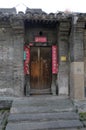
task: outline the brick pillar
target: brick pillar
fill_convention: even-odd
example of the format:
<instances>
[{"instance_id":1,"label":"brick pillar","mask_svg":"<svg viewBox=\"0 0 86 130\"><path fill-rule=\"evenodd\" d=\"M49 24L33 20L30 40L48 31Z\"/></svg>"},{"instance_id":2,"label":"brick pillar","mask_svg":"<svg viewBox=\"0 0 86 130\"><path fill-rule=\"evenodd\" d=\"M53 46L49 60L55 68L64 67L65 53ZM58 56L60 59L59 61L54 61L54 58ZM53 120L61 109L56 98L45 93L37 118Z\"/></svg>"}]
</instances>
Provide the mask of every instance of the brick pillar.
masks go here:
<instances>
[{"instance_id":1,"label":"brick pillar","mask_svg":"<svg viewBox=\"0 0 86 130\"><path fill-rule=\"evenodd\" d=\"M23 19L20 13L18 16L19 17L13 17L11 20L11 24L13 31L13 37L14 51L14 59L13 64L14 68L13 66L14 70L13 72L14 74L14 92L15 94L13 95L18 96L23 96L24 94L24 77L23 62L23 53L24 39L24 24Z\"/></svg>"},{"instance_id":2,"label":"brick pillar","mask_svg":"<svg viewBox=\"0 0 86 130\"><path fill-rule=\"evenodd\" d=\"M68 95L69 87L68 89L69 85L69 60L68 62L69 54L69 46L68 48L69 44L69 37L70 23L69 21L62 21L61 23L60 21L58 32L58 41L59 55L59 64L58 79L58 94L61 95Z\"/></svg>"},{"instance_id":3,"label":"brick pillar","mask_svg":"<svg viewBox=\"0 0 86 130\"><path fill-rule=\"evenodd\" d=\"M13 82L13 59L14 61L13 53L14 49L13 51L13 35L9 20L9 18L5 16L3 18L3 14L1 15L0 16L0 96L12 96L14 95Z\"/></svg>"},{"instance_id":4,"label":"brick pillar","mask_svg":"<svg viewBox=\"0 0 86 130\"><path fill-rule=\"evenodd\" d=\"M85 98L86 96L86 29L85 27L84 34L84 77L85 83L84 81L85 85L84 84L85 87Z\"/></svg>"},{"instance_id":5,"label":"brick pillar","mask_svg":"<svg viewBox=\"0 0 86 130\"><path fill-rule=\"evenodd\" d=\"M71 59L70 66L70 97L74 99L80 100L84 99L84 62L83 47L83 34L84 22L82 21L75 21L76 17L75 15L73 18L73 19L71 31L71 35L70 46L70 61Z\"/></svg>"},{"instance_id":6,"label":"brick pillar","mask_svg":"<svg viewBox=\"0 0 86 130\"><path fill-rule=\"evenodd\" d=\"M16 96L23 96L24 94L24 79L23 64L23 46L24 40L23 42L23 37L19 35L15 35L14 38L14 92Z\"/></svg>"}]
</instances>

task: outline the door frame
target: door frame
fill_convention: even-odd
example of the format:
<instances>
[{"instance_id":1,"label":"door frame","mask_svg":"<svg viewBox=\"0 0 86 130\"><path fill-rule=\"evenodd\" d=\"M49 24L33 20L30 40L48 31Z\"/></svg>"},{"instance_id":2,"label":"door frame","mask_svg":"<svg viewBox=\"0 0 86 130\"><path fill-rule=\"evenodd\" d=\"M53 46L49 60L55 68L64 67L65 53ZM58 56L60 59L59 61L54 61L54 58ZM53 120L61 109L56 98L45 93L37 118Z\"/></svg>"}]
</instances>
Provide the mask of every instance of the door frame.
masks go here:
<instances>
[{"instance_id":1,"label":"door frame","mask_svg":"<svg viewBox=\"0 0 86 130\"><path fill-rule=\"evenodd\" d=\"M52 79L51 84L51 94L54 95L58 94L58 92L57 87L58 89L57 81L57 77L58 71L57 74L52 74L50 75L52 76L51 79ZM30 84L30 75L29 73L28 78L25 78L25 80L28 79L26 82L26 86L25 87L25 82L24 84L24 88L26 87L26 89L25 88L26 91L25 97L26 96L32 95L30 93L30 87L31 89ZM35 44L37 43L34 44L34 43L35 42L31 43L28 44L31 50L31 47L44 47L42 46L47 47L51 47L52 49L53 44L48 45L48 43L44 44L43 42L43 44L39 43ZM51 60L51 70L52 68L52 59ZM58 57L58 49L57 51L57 59ZM29 66L29 70L30 72L30 68ZM58 60L57 63L58 65ZM50 57L52 58L52 56ZM52 69L51 72L52 73ZM57 46L57 45L56 44L56 46ZM51 53L52 53L52 52L51 51ZM57 66L57 68L58 68L58 67ZM25 76L24 75L24 77L25 77ZM27 87L27 85L28 85L28 86Z\"/></svg>"}]
</instances>

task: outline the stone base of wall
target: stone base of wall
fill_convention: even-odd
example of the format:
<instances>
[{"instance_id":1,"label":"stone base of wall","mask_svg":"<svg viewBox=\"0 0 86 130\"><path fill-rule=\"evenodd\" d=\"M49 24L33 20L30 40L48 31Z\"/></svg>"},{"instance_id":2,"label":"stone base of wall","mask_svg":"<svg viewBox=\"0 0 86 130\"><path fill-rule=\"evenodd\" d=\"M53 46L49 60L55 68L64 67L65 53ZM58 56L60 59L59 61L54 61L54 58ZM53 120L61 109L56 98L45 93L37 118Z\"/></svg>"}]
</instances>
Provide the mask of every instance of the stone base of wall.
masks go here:
<instances>
[{"instance_id":1,"label":"stone base of wall","mask_svg":"<svg viewBox=\"0 0 86 130\"><path fill-rule=\"evenodd\" d=\"M83 100L84 98L84 62L72 62L70 65L70 97L73 99L79 100Z\"/></svg>"}]
</instances>

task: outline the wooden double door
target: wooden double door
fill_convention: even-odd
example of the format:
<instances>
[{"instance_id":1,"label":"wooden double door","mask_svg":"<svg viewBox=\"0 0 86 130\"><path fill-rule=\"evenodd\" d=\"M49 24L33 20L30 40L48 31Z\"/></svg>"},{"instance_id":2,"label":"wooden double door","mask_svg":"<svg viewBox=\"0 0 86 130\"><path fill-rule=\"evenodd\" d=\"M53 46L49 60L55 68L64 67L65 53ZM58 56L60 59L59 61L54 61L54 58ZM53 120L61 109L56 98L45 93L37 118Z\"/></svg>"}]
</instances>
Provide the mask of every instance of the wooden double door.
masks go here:
<instances>
[{"instance_id":1,"label":"wooden double door","mask_svg":"<svg viewBox=\"0 0 86 130\"><path fill-rule=\"evenodd\" d=\"M52 73L52 69L51 71L52 65L51 67L52 63L51 56L52 55L52 51L51 47L31 47L30 54L31 54L30 67L30 93L33 94L49 94L51 93L51 89Z\"/></svg>"}]
</instances>

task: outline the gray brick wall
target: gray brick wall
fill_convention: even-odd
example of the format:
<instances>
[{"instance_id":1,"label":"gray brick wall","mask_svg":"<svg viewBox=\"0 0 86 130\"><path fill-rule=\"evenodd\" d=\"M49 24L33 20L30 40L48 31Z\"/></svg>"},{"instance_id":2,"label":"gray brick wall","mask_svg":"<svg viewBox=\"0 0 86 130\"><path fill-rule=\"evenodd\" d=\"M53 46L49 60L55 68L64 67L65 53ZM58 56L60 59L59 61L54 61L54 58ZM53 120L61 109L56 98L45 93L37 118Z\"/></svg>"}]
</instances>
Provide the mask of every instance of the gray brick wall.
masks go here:
<instances>
[{"instance_id":1,"label":"gray brick wall","mask_svg":"<svg viewBox=\"0 0 86 130\"><path fill-rule=\"evenodd\" d=\"M86 89L86 28L84 31L84 73L85 71L84 75L85 85L85 91ZM86 96L86 90L85 92L85 98Z\"/></svg>"},{"instance_id":2,"label":"gray brick wall","mask_svg":"<svg viewBox=\"0 0 86 130\"><path fill-rule=\"evenodd\" d=\"M60 22L59 26L58 35L58 41L59 55L59 69L57 78L58 82L58 87L59 95L63 94L64 95L68 95L69 91L69 38L70 26L70 22L66 21L62 21L64 22ZM63 56L66 57L66 61L62 61L61 59Z\"/></svg>"},{"instance_id":3,"label":"gray brick wall","mask_svg":"<svg viewBox=\"0 0 86 130\"><path fill-rule=\"evenodd\" d=\"M24 81L23 64L23 49L24 39L24 35L20 34L22 33L21 29L16 30L17 28L16 29L12 28L12 27L9 22L7 23L3 21L0 24L0 96L22 96L24 92L23 93Z\"/></svg>"},{"instance_id":4,"label":"gray brick wall","mask_svg":"<svg viewBox=\"0 0 86 130\"><path fill-rule=\"evenodd\" d=\"M70 48L70 58L71 62L76 61L76 62L79 61L83 61L84 52L83 51L83 32L84 34L83 30L84 26L84 22L78 22L77 25L73 25L73 28L71 25L71 35Z\"/></svg>"},{"instance_id":5,"label":"gray brick wall","mask_svg":"<svg viewBox=\"0 0 86 130\"><path fill-rule=\"evenodd\" d=\"M82 97L83 99L84 95L84 78L83 80L84 74L82 72L83 68L84 70L83 66L79 67L79 65L84 64L84 39L85 41L84 36L84 29L85 25L84 21L79 21L79 20L75 23L77 24L72 24L71 28L70 43L70 95L73 99L75 96L78 100L79 96L80 98ZM80 92L82 93L80 96ZM81 71L80 72L80 73L77 72ZM80 80L80 84L79 82Z\"/></svg>"},{"instance_id":6,"label":"gray brick wall","mask_svg":"<svg viewBox=\"0 0 86 130\"><path fill-rule=\"evenodd\" d=\"M35 36L39 36L39 32L42 31L44 36L47 36L49 42L54 43L58 42L57 41L57 35L56 30L57 32L56 27L52 28L51 26L49 27L41 27L43 26L39 27L33 27L35 28L28 26L30 27L26 28L26 33L25 37L26 41L31 41L29 42L34 41Z\"/></svg>"},{"instance_id":7,"label":"gray brick wall","mask_svg":"<svg viewBox=\"0 0 86 130\"><path fill-rule=\"evenodd\" d=\"M14 38L14 54L13 69L14 73L13 78L14 78L13 82L14 86L14 91L15 95L19 96L23 96L24 94L24 89L23 91L24 87L23 89L24 85L24 79L23 64L23 43L24 45L23 37L20 35L15 35Z\"/></svg>"},{"instance_id":8,"label":"gray brick wall","mask_svg":"<svg viewBox=\"0 0 86 130\"><path fill-rule=\"evenodd\" d=\"M12 33L10 28L6 28L2 27L0 29L0 95L5 95L3 94L8 95L12 95L14 93L13 90L13 59L14 61L13 52L14 52L13 45L13 38Z\"/></svg>"}]
</instances>

